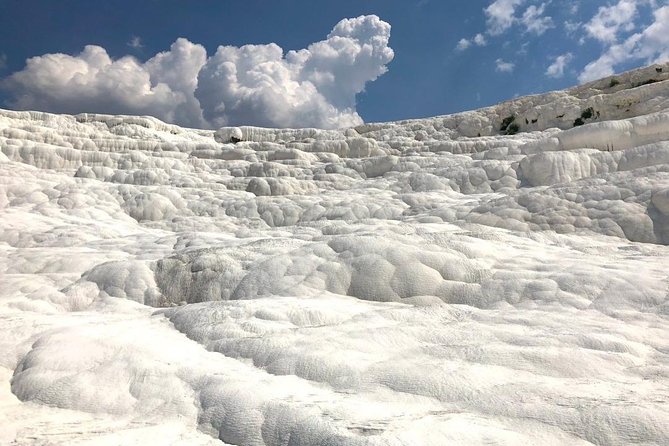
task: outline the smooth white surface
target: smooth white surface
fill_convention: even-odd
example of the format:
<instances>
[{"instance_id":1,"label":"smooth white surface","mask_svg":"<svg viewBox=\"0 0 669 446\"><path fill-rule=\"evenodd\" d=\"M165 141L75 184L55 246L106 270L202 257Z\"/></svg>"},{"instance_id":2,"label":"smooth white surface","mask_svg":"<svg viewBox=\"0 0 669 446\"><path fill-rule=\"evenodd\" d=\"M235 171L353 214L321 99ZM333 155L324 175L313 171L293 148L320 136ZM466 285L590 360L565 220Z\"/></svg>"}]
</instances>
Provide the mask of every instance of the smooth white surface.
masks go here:
<instances>
[{"instance_id":1,"label":"smooth white surface","mask_svg":"<svg viewBox=\"0 0 669 446\"><path fill-rule=\"evenodd\" d=\"M554 444L659 445L669 443L669 271L669 85L667 64L659 82L632 88L658 74L654 67L620 75L614 87L607 79L570 90L516 100L486 109L430 119L364 125L343 130L226 128L214 132L180 128L152 118L0 111L0 425L0 442L21 444L216 444L310 445L315 444ZM500 124L513 113L522 133L501 136ZM590 106L594 110L586 125L572 129L574 121Z\"/></svg>"}]
</instances>

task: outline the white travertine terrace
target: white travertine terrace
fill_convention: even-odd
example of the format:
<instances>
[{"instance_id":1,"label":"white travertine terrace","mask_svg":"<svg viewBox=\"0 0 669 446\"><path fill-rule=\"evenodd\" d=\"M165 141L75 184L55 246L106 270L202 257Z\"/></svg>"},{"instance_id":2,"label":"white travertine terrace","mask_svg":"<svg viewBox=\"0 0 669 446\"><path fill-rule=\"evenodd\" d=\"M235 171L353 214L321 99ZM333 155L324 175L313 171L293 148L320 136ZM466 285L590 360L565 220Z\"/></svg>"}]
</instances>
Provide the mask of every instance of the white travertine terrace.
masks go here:
<instances>
[{"instance_id":1,"label":"white travertine terrace","mask_svg":"<svg viewBox=\"0 0 669 446\"><path fill-rule=\"evenodd\" d=\"M371 124L339 130L232 127L211 131L186 129L150 118L83 114L74 116L0 110L0 352L0 444L68 444L407 445L426 444L659 445L669 443L669 64L652 66L564 91L522 98L484 109L427 119Z\"/></svg>"}]
</instances>

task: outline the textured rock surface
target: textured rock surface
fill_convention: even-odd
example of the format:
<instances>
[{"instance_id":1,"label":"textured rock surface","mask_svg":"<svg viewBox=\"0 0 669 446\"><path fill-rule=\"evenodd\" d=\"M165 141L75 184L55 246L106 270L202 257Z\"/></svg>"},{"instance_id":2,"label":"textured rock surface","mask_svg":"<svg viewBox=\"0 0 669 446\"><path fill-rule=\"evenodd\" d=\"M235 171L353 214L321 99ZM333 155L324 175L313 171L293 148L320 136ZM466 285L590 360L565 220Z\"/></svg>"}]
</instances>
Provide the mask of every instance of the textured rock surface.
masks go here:
<instances>
[{"instance_id":1,"label":"textured rock surface","mask_svg":"<svg viewBox=\"0 0 669 446\"><path fill-rule=\"evenodd\" d=\"M151 118L0 111L0 330L6 335L0 341L0 442L22 444L95 443L294 445L333 444L669 444L669 249L669 65L660 73L650 67L564 91L518 99L486 109L429 119L365 125L336 131L231 127L214 132L181 128Z\"/></svg>"}]
</instances>

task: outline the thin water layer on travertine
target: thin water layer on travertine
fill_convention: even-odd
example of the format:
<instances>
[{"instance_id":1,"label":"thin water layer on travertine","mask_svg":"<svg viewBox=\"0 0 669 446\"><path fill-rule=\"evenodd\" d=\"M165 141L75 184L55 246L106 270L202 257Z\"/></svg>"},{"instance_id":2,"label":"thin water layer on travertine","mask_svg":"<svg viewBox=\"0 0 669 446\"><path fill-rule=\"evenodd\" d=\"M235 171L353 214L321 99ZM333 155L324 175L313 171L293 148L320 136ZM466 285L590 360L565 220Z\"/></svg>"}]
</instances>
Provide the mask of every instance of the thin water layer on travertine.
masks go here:
<instances>
[{"instance_id":1,"label":"thin water layer on travertine","mask_svg":"<svg viewBox=\"0 0 669 446\"><path fill-rule=\"evenodd\" d=\"M93 443L288 445L339 444L554 444L659 445L669 443L669 324L669 80L652 67L618 76L618 85L605 79L570 90L519 99L485 109L449 116L336 130L230 127L212 131L185 129L152 118L0 111L0 328L0 372L1 441L14 444ZM519 132L507 135L509 123L517 123ZM657 82L634 88L652 76Z\"/></svg>"}]
</instances>

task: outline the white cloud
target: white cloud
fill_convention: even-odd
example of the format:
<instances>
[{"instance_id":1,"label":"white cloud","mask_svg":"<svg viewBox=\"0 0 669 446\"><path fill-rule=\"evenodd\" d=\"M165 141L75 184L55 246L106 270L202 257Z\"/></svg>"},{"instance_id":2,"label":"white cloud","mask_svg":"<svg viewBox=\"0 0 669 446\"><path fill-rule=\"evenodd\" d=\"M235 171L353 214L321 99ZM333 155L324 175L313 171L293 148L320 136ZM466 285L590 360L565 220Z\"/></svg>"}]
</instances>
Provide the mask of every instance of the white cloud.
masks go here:
<instances>
[{"instance_id":1,"label":"white cloud","mask_svg":"<svg viewBox=\"0 0 669 446\"><path fill-rule=\"evenodd\" d=\"M500 58L499 58L495 61L496 65L496 71L499 72L505 73L509 73L513 71L515 67L515 64L511 62L507 62Z\"/></svg>"},{"instance_id":2,"label":"white cloud","mask_svg":"<svg viewBox=\"0 0 669 446\"><path fill-rule=\"evenodd\" d=\"M525 42L521 44L521 45L517 50L517 55L518 55L522 56L527 55L530 42Z\"/></svg>"},{"instance_id":3,"label":"white cloud","mask_svg":"<svg viewBox=\"0 0 669 446\"><path fill-rule=\"evenodd\" d=\"M129 42L126 44L130 47L134 49L139 49L143 48L143 45L140 37L136 36L133 36Z\"/></svg>"},{"instance_id":4,"label":"white cloud","mask_svg":"<svg viewBox=\"0 0 669 446\"><path fill-rule=\"evenodd\" d=\"M479 33L477 34L476 34L473 40L476 45L479 46L484 46L488 43L483 35L484 34Z\"/></svg>"},{"instance_id":5,"label":"white cloud","mask_svg":"<svg viewBox=\"0 0 669 446\"><path fill-rule=\"evenodd\" d=\"M547 30L554 27L552 19L550 16L544 16L546 3L542 3L540 6L530 5L525 11L521 19L522 23L525 25L528 32L538 35L542 35Z\"/></svg>"},{"instance_id":6,"label":"white cloud","mask_svg":"<svg viewBox=\"0 0 669 446\"><path fill-rule=\"evenodd\" d=\"M96 112L118 114L124 113L153 115L170 122L177 122L177 110L189 101L194 91L182 88L182 83L176 85L156 80L149 69L163 53L143 64L129 55L113 61L104 48L88 44L80 54L73 56L62 54L48 54L28 59L26 67L3 80L1 86L16 98L8 104L17 109L33 109L65 113ZM184 39L178 39L168 53L176 51L175 58L187 53L191 64L194 58L202 65L206 59L206 50L201 46L192 44ZM174 72L172 77L177 78L185 73ZM197 117L192 117L191 123L196 124Z\"/></svg>"},{"instance_id":7,"label":"white cloud","mask_svg":"<svg viewBox=\"0 0 669 446\"><path fill-rule=\"evenodd\" d=\"M573 35L576 31L580 29L583 23L579 22L565 21L563 25L565 30L569 35Z\"/></svg>"},{"instance_id":8,"label":"white cloud","mask_svg":"<svg viewBox=\"0 0 669 446\"><path fill-rule=\"evenodd\" d=\"M502 33L512 26L516 20L514 16L516 8L526 0L495 0L484 10L486 17L486 21L489 35L498 35Z\"/></svg>"},{"instance_id":9,"label":"white cloud","mask_svg":"<svg viewBox=\"0 0 669 446\"><path fill-rule=\"evenodd\" d=\"M219 47L215 55L210 58L200 73L196 96L202 105L205 118L215 126L247 123L252 119L257 124L283 127L298 126L336 127L360 124L362 120L355 110L355 96L364 89L365 84L386 72L386 64L392 60L394 55L388 44L391 26L376 16L362 16L354 19L345 19L338 23L325 40L312 44L306 49L288 52L284 57L282 49L275 44L263 45L247 45L240 48L225 46Z\"/></svg>"},{"instance_id":10,"label":"white cloud","mask_svg":"<svg viewBox=\"0 0 669 446\"><path fill-rule=\"evenodd\" d=\"M649 63L669 60L669 6L665 6L653 11L654 21L642 31L629 36L625 41L611 45L599 58L587 64L579 77L580 82L586 82L614 74L615 67L625 62L640 60Z\"/></svg>"},{"instance_id":11,"label":"white cloud","mask_svg":"<svg viewBox=\"0 0 669 446\"><path fill-rule=\"evenodd\" d=\"M640 34L635 34L622 44L617 44L612 46L603 54L597 59L587 64L579 76L579 82L583 83L609 76L614 74L614 67L626 60L630 59L632 50L636 43L635 40L638 40Z\"/></svg>"},{"instance_id":12,"label":"white cloud","mask_svg":"<svg viewBox=\"0 0 669 446\"><path fill-rule=\"evenodd\" d=\"M385 73L394 55L388 44L391 26L374 15L340 21L325 40L315 43L300 51L291 51L285 55L277 44L236 46L221 46L209 60L204 47L179 38L168 51L158 54L143 64L130 55L113 61L102 47L89 45L79 55L49 54L29 59L24 69L11 75L0 83L14 98L8 105L20 109L34 109L66 113L93 112L123 114L149 114L169 122L195 127L245 124L281 127L292 126L336 127L359 124L362 120L355 110L355 96L363 90L366 83Z\"/></svg>"},{"instance_id":13,"label":"white cloud","mask_svg":"<svg viewBox=\"0 0 669 446\"><path fill-rule=\"evenodd\" d=\"M654 21L642 34L643 38L641 44L637 46L635 56L642 58L655 63L669 61L669 6L665 6L654 12Z\"/></svg>"},{"instance_id":14,"label":"white cloud","mask_svg":"<svg viewBox=\"0 0 669 446\"><path fill-rule=\"evenodd\" d=\"M555 58L554 62L548 67L545 74L550 77L557 78L563 77L566 66L572 61L573 57L573 53L566 53Z\"/></svg>"},{"instance_id":15,"label":"white cloud","mask_svg":"<svg viewBox=\"0 0 669 446\"><path fill-rule=\"evenodd\" d=\"M195 98L195 90L198 84L198 76L207 59L206 50L201 45L193 44L186 39L180 38L172 45L169 51L158 53L143 65L149 73L152 83L159 85L167 85L175 92L179 93L181 101L168 121L178 123L190 127L209 127L210 125L204 120L199 101Z\"/></svg>"},{"instance_id":16,"label":"white cloud","mask_svg":"<svg viewBox=\"0 0 669 446\"><path fill-rule=\"evenodd\" d=\"M617 4L599 7L597 14L583 27L591 38L607 43L612 43L616 41L618 33L621 29L625 31L631 31L635 28L633 20L637 13L637 0L620 0Z\"/></svg>"},{"instance_id":17,"label":"white cloud","mask_svg":"<svg viewBox=\"0 0 669 446\"><path fill-rule=\"evenodd\" d=\"M17 98L9 104L18 109L36 109L56 112L75 113L86 111L117 114L148 114L164 120L190 126L205 126L201 113L193 95L197 73L206 60L206 50L200 45L195 45L185 39L178 39L167 52L159 53L144 64L129 55L113 61L103 47L88 45L77 57L61 54L49 54L28 59L25 69L12 75L2 82L2 86ZM186 109L194 109L188 114Z\"/></svg>"},{"instance_id":18,"label":"white cloud","mask_svg":"<svg viewBox=\"0 0 669 446\"><path fill-rule=\"evenodd\" d=\"M467 49L471 46L472 42L469 40L465 38L461 38L456 47L456 50L461 51L463 51Z\"/></svg>"},{"instance_id":19,"label":"white cloud","mask_svg":"<svg viewBox=\"0 0 669 446\"><path fill-rule=\"evenodd\" d=\"M478 32L471 40L464 38L460 39L460 40L456 46L456 50L463 51L469 48L474 44L478 46L484 46L488 43L484 35Z\"/></svg>"}]
</instances>

